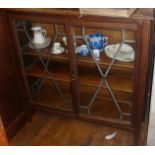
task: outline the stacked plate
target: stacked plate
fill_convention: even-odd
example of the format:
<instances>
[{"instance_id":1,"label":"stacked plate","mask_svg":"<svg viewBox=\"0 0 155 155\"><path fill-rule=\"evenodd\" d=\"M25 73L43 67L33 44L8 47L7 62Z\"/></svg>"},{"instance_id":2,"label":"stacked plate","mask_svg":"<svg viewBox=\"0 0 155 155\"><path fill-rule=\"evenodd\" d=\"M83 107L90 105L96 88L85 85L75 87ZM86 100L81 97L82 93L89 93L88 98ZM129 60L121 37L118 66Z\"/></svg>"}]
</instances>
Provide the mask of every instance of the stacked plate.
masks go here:
<instances>
[{"instance_id":1,"label":"stacked plate","mask_svg":"<svg viewBox=\"0 0 155 155\"><path fill-rule=\"evenodd\" d=\"M126 62L130 62L134 61L135 53L134 49L129 45L124 43L123 43L120 49L117 54L117 55L115 59L117 60ZM105 52L108 57L113 58L114 58L115 55L120 46L120 43L116 44L114 44L106 46L105 48Z\"/></svg>"}]
</instances>

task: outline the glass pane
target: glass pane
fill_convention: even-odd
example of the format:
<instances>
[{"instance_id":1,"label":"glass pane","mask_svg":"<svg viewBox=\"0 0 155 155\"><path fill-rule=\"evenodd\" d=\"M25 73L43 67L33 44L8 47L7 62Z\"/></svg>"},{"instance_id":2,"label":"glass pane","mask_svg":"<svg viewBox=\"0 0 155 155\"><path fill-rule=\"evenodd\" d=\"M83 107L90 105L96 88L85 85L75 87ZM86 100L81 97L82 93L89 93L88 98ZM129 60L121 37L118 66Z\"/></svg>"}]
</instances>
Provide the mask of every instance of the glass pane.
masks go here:
<instances>
[{"instance_id":1,"label":"glass pane","mask_svg":"<svg viewBox=\"0 0 155 155\"><path fill-rule=\"evenodd\" d=\"M135 52L134 48L135 44L134 36L134 32L132 31L122 29L112 30L114 29L91 28L83 26L83 27L72 27L74 45L77 63L79 81L80 87L79 86L80 102L79 109L81 117L82 115L88 116L96 118L107 118L116 120L131 121L132 116L133 88L134 59ZM99 53L94 53L97 51Z\"/></svg>"},{"instance_id":2,"label":"glass pane","mask_svg":"<svg viewBox=\"0 0 155 155\"><path fill-rule=\"evenodd\" d=\"M73 111L72 107L71 86L70 88L71 83L70 74L68 54L66 33L64 24L54 23L46 23L26 21L15 21L17 34L23 58L24 66L27 77L27 79L31 96L31 102L36 105L38 105L49 108L50 107L54 109L65 111Z\"/></svg>"},{"instance_id":3,"label":"glass pane","mask_svg":"<svg viewBox=\"0 0 155 155\"><path fill-rule=\"evenodd\" d=\"M61 91L62 91L62 96L60 95L55 86L50 80L46 79L36 78L35 81L37 83L32 83L32 82L32 80L29 76L29 83L31 92L31 97L32 103L42 105L42 106L54 108L60 110L71 110L72 108L71 100L72 102L72 100L70 92L70 88L68 84L68 83L60 81L57 82ZM30 84L31 82L32 84L31 86Z\"/></svg>"}]
</instances>

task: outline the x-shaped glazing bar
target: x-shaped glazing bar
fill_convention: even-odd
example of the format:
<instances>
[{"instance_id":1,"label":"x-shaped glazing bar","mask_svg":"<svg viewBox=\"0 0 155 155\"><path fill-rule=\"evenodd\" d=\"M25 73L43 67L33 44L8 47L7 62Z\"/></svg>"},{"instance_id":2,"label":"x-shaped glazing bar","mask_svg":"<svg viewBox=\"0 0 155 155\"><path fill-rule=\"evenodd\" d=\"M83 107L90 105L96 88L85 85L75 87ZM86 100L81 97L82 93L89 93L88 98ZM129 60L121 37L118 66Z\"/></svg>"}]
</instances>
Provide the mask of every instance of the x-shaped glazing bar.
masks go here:
<instances>
[{"instance_id":1,"label":"x-shaped glazing bar","mask_svg":"<svg viewBox=\"0 0 155 155\"><path fill-rule=\"evenodd\" d=\"M36 54L40 60L44 68L46 73L47 73L50 78L49 81L50 79L50 83L52 87L54 83L54 85L55 87L62 99L65 103L69 103L71 102L67 100L61 90L59 86L48 69L48 67L50 60L50 55L51 55L54 44L54 43L56 40L58 36L57 32L58 33L57 25L55 23L55 28L56 34L55 32L54 40L53 40L49 56L46 63L44 61L40 54L42 50L43 49L37 49L34 44L32 40L31 39L31 38L28 33L26 28L25 21L24 24L24 30L26 35L28 39L32 44L35 52L36 52Z\"/></svg>"},{"instance_id":2,"label":"x-shaped glazing bar","mask_svg":"<svg viewBox=\"0 0 155 155\"><path fill-rule=\"evenodd\" d=\"M107 77L110 70L111 70L112 66L114 63L118 53L119 53L120 50L124 42L125 38L125 32L124 30L120 31L123 33L121 33L122 35L122 39L121 43L116 51L116 52L110 64L109 65L108 70L107 68L105 75L103 72L98 62L94 56L93 53L92 49L89 47L88 38L88 37L85 33L85 27L82 27L82 36L89 50L94 62L95 62L97 68L102 78L101 82L100 83L91 100L88 106L88 115L90 112L91 107L95 100L98 94L101 89L103 84L105 84L106 88L107 88L110 95L117 109L120 114L120 118L122 119L122 116L125 115L129 116L131 114L129 113L123 113L113 93L106 79L106 77Z\"/></svg>"}]
</instances>

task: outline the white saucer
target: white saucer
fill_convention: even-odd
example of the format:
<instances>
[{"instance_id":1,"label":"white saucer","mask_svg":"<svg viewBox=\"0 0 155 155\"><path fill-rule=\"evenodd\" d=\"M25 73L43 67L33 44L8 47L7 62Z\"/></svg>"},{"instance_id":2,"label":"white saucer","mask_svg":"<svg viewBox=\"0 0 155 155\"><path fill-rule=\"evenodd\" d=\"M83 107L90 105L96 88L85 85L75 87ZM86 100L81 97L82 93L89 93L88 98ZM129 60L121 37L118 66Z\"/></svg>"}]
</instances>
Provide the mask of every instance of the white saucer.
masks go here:
<instances>
[{"instance_id":1,"label":"white saucer","mask_svg":"<svg viewBox=\"0 0 155 155\"><path fill-rule=\"evenodd\" d=\"M35 48L39 49L48 47L50 45L51 39L52 38L45 38L45 39L44 43L40 44L37 44L33 42L34 43L30 42L29 42L28 46L33 49ZM34 48L34 46L35 46L35 47Z\"/></svg>"},{"instance_id":2,"label":"white saucer","mask_svg":"<svg viewBox=\"0 0 155 155\"><path fill-rule=\"evenodd\" d=\"M134 61L135 53L132 47L127 44L123 44L115 59L121 61L126 62L130 62ZM105 47L105 52L108 57L112 58L114 57L116 52L117 52L118 46L119 48L120 42L119 44L115 44L109 45Z\"/></svg>"},{"instance_id":3,"label":"white saucer","mask_svg":"<svg viewBox=\"0 0 155 155\"><path fill-rule=\"evenodd\" d=\"M60 47L60 48L55 50L55 49L52 50L52 54L56 54L54 55L58 54L62 54L65 50L63 47Z\"/></svg>"}]
</instances>

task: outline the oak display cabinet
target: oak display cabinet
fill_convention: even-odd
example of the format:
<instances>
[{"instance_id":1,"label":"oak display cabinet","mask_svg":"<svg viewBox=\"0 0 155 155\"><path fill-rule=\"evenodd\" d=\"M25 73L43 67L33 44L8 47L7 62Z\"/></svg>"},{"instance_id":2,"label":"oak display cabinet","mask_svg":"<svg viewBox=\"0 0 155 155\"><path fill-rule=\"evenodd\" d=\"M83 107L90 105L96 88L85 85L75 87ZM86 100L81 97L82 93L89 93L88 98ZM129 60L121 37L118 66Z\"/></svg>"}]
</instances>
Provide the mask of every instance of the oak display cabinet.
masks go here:
<instances>
[{"instance_id":1,"label":"oak display cabinet","mask_svg":"<svg viewBox=\"0 0 155 155\"><path fill-rule=\"evenodd\" d=\"M10 26L11 38L14 45L14 50L17 60L20 65L20 70L22 79L24 82L26 91L25 95L29 101L28 106L30 108L38 109L57 114L69 116L79 119L110 126L133 132L135 143L138 145L141 125L145 111L146 102L145 97L148 93L146 89L147 81L147 76L149 72L149 66L151 54L151 40L152 20L140 18L117 18L90 16L79 17L67 15L55 15L31 13L22 13L18 14L13 12L8 12L7 16ZM108 39L108 45L119 43L121 43L119 49L125 43L131 46L134 50L134 61L128 62L119 61L114 58L109 58L103 49L98 60L93 56L93 52L89 46L88 36L91 34L96 32L104 34ZM37 25L43 27L47 32L46 37L51 39L49 46L44 48L39 49L33 46L30 42L32 41L33 35L31 28ZM75 53L77 47L83 44L88 45L89 53L86 57ZM53 54L52 51L55 42L60 42L65 51L61 54ZM64 44L63 37L66 37L67 41L67 45Z\"/></svg>"}]
</instances>

